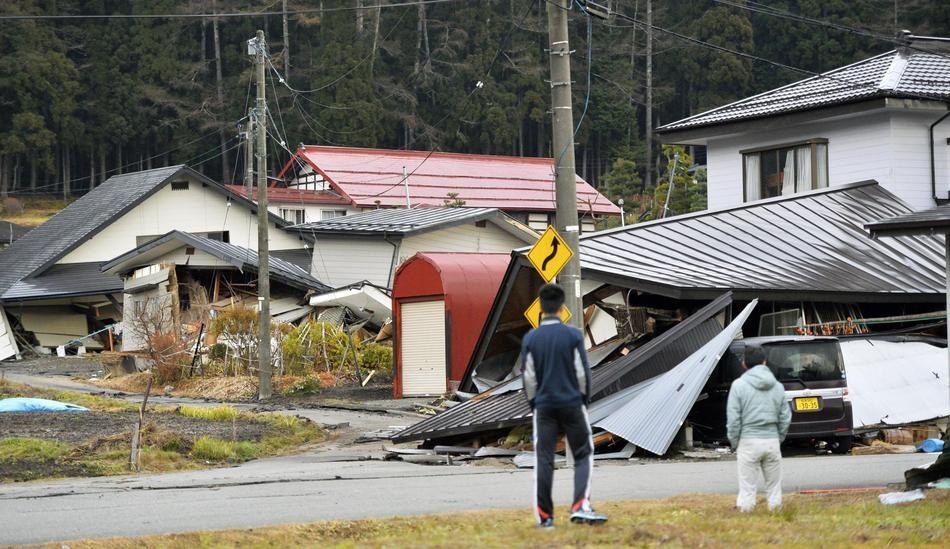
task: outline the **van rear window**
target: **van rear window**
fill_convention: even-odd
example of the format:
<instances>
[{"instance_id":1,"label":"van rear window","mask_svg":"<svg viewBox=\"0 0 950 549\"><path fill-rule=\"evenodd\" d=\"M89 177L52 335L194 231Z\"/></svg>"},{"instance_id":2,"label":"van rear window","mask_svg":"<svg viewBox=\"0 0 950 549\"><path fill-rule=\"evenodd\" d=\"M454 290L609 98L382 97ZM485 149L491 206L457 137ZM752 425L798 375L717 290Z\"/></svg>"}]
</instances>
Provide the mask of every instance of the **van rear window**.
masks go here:
<instances>
[{"instance_id":1,"label":"van rear window","mask_svg":"<svg viewBox=\"0 0 950 549\"><path fill-rule=\"evenodd\" d=\"M767 363L779 381L827 381L844 379L845 375L838 343L831 341L812 341L766 345L767 357Z\"/></svg>"}]
</instances>

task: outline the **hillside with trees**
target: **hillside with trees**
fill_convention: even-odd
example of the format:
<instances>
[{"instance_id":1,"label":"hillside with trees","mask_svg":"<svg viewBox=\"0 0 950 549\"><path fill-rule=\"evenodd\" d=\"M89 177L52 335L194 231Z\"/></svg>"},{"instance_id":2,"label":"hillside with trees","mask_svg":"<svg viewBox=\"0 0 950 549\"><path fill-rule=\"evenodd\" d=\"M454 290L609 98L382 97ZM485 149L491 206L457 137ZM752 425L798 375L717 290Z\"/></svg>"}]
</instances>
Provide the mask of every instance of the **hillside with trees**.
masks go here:
<instances>
[{"instance_id":1,"label":"hillside with trees","mask_svg":"<svg viewBox=\"0 0 950 549\"><path fill-rule=\"evenodd\" d=\"M240 182L243 174L239 123L253 100L252 65L244 44L259 27L265 31L273 61L268 90L273 173L300 143L535 156L551 156L545 2L536 0L466 0L411 5L393 0L144 0L9 0L0 7L0 15L192 14L196 17L107 19L85 18L4 20L0 26L0 193L15 195L82 193L116 173L184 162L223 182ZM937 0L782 0L767 3L771 7L837 25L833 27L760 12L762 3L740 1L674 0L654 3L653 89L654 126L804 77L802 73L690 43L665 30L807 71L821 72L895 48L888 39L898 27L929 35L950 36L950 4ZM575 7L571 16L574 89L578 173L615 198L653 195L655 188L645 188L645 27L617 17L590 20ZM643 21L646 0L613 0L613 9ZM663 181L669 152L654 144L654 182ZM703 197L673 196L677 208L697 208ZM203 16L266 11L269 15Z\"/></svg>"}]
</instances>

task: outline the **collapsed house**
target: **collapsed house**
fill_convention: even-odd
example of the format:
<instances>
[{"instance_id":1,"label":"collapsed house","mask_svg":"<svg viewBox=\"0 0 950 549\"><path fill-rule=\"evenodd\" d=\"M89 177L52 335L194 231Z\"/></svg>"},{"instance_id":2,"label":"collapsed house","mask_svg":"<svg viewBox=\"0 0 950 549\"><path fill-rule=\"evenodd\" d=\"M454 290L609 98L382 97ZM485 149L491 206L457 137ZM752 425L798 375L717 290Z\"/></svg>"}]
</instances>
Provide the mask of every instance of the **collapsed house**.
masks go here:
<instances>
[{"instance_id":1,"label":"collapsed house","mask_svg":"<svg viewBox=\"0 0 950 549\"><path fill-rule=\"evenodd\" d=\"M932 236L903 236L886 242L869 239L863 225L879 219L909 213L912 209L871 180L713 211L690 214L582 236L580 246L585 322L593 370L591 420L606 435L601 440L635 438L651 452L663 455L699 394L665 405L686 385L703 387L711 358L739 332L745 337L790 334L856 335L874 333L945 333L944 242ZM459 389L475 396L396 434L394 441L425 440L427 444L492 443L515 427L530 424L530 410L523 395L517 363L521 337L531 328L523 314L543 282L520 250L513 255ZM591 336L594 314L607 314L616 328L616 335L601 343ZM636 432L624 429L631 417L650 412L651 422L639 422ZM605 419L620 410L625 419ZM664 389L666 400L655 395ZM729 323L741 319L739 327Z\"/></svg>"},{"instance_id":2,"label":"collapsed house","mask_svg":"<svg viewBox=\"0 0 950 549\"><path fill-rule=\"evenodd\" d=\"M0 342L0 360L15 355L23 347L45 350L79 342L88 349L104 349L113 345L111 326L123 319L122 301L126 285L118 275L100 270L106 262L175 230L208 240L234 245L247 250L257 250L257 205L185 166L179 165L114 176L17 240L0 255ZM270 245L276 258L284 252L297 257L307 243L297 235L283 230L287 222L272 213L269 217Z\"/></svg>"},{"instance_id":3,"label":"collapsed house","mask_svg":"<svg viewBox=\"0 0 950 549\"><path fill-rule=\"evenodd\" d=\"M143 338L151 332L172 333L177 326L191 326L193 332L200 333L206 329L215 312L235 306L257 307L256 282L259 264L257 252L243 247L175 230L148 242L104 264L100 269L106 274L119 276L123 280L122 351L143 350L147 343ZM309 315L313 308L308 302L308 293L329 291L328 287L310 276L305 269L273 256L269 261L269 276L271 283L271 317L278 322L295 322Z\"/></svg>"}]
</instances>

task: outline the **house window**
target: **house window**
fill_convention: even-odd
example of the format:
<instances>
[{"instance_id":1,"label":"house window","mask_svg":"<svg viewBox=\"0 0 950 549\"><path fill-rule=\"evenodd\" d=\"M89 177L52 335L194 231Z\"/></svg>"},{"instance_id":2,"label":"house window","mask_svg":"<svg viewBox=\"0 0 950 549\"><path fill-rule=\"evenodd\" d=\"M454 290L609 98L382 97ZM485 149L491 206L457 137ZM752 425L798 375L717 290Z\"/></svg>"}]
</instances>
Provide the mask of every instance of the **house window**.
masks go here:
<instances>
[{"instance_id":1,"label":"house window","mask_svg":"<svg viewBox=\"0 0 950 549\"><path fill-rule=\"evenodd\" d=\"M324 220L340 217L346 216L346 210L322 210L321 215L321 219Z\"/></svg>"},{"instance_id":2,"label":"house window","mask_svg":"<svg viewBox=\"0 0 950 549\"><path fill-rule=\"evenodd\" d=\"M287 221L294 224L300 224L305 222L305 210L297 208L280 208L280 216Z\"/></svg>"},{"instance_id":3,"label":"house window","mask_svg":"<svg viewBox=\"0 0 950 549\"><path fill-rule=\"evenodd\" d=\"M764 148L741 151L743 158L744 198L746 202L780 196L786 196L828 186L828 144L826 139L814 139L809 141Z\"/></svg>"},{"instance_id":4,"label":"house window","mask_svg":"<svg viewBox=\"0 0 950 549\"><path fill-rule=\"evenodd\" d=\"M229 231L219 231L217 232L209 232L203 235L201 235L209 239L225 243L230 243Z\"/></svg>"}]
</instances>

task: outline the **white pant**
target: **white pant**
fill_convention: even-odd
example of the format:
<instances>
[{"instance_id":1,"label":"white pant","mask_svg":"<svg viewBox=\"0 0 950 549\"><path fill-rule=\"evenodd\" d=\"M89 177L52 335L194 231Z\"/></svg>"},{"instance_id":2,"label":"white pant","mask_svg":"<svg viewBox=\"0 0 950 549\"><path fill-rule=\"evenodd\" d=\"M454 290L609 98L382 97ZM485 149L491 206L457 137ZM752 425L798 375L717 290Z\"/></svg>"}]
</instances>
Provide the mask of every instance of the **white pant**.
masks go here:
<instances>
[{"instance_id":1,"label":"white pant","mask_svg":"<svg viewBox=\"0 0 950 549\"><path fill-rule=\"evenodd\" d=\"M782 506L782 480L780 443L777 438L742 438L739 443L737 451L738 475L739 490L736 503L739 510L743 512L749 512L753 510L756 504L756 492L757 476L760 469L764 477L769 511L776 509Z\"/></svg>"}]
</instances>

